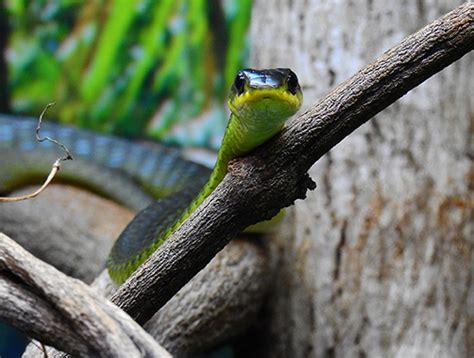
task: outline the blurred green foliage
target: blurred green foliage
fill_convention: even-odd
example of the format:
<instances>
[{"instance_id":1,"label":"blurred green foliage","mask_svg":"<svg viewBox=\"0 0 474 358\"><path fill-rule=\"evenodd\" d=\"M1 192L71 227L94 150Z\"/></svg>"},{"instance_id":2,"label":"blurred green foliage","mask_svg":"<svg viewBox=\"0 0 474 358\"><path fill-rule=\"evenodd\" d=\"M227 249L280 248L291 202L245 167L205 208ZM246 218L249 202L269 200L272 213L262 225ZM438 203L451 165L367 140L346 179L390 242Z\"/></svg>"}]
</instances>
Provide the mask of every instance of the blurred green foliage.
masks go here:
<instances>
[{"instance_id":1,"label":"blurred green foliage","mask_svg":"<svg viewBox=\"0 0 474 358\"><path fill-rule=\"evenodd\" d=\"M6 0L6 6L11 30L7 54L12 111L36 116L48 102L57 101L56 116L61 122L74 124L99 131L132 137L147 136L163 141L184 144L216 146L225 126L226 117L225 100L236 70L244 66L247 55L246 34L250 18L251 0L159 0L45 1Z\"/></svg>"}]
</instances>

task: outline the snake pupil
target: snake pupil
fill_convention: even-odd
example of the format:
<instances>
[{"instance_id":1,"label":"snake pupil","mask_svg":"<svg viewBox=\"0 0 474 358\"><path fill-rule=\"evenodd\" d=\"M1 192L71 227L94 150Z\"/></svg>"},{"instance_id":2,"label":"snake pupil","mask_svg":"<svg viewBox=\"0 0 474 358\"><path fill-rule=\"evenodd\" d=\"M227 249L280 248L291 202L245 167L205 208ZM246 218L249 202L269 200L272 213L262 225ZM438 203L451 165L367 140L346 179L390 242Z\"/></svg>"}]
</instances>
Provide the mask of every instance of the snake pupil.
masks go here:
<instances>
[{"instance_id":1,"label":"snake pupil","mask_svg":"<svg viewBox=\"0 0 474 358\"><path fill-rule=\"evenodd\" d=\"M244 92L245 88L246 77L242 71L239 71L234 81L233 87L235 92L237 95L241 95Z\"/></svg>"},{"instance_id":2,"label":"snake pupil","mask_svg":"<svg viewBox=\"0 0 474 358\"><path fill-rule=\"evenodd\" d=\"M299 84L298 79L296 75L293 71L289 70L287 81L287 83L288 91L294 95L296 94L299 88Z\"/></svg>"}]
</instances>

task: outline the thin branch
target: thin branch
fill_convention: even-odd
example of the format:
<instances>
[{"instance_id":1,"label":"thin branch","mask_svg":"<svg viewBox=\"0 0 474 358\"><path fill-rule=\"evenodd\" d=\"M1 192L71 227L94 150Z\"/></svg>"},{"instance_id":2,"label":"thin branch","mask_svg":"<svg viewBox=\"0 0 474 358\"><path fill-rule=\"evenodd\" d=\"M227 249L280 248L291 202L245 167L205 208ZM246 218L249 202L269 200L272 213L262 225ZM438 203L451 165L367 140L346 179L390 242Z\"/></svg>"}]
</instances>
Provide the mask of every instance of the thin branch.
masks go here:
<instances>
[{"instance_id":1,"label":"thin branch","mask_svg":"<svg viewBox=\"0 0 474 358\"><path fill-rule=\"evenodd\" d=\"M0 233L0 315L1 319L20 329L29 336L72 354L86 356L149 357L169 357L170 355L124 312L103 298L91 288L80 281L69 277L31 255L12 240Z\"/></svg>"},{"instance_id":2,"label":"thin branch","mask_svg":"<svg viewBox=\"0 0 474 358\"><path fill-rule=\"evenodd\" d=\"M307 174L308 169L323 155L357 128L425 80L472 50L474 46L474 4L469 1L417 32L387 52L329 93L323 100L313 106L305 113L292 121L278 137L258 149L251 155L231 163L228 173L220 185L172 236L116 291L111 300L142 324L146 321L221 250L233 236L248 225L270 218L282 208L293 204L296 199L304 198L308 189L314 188L314 184Z\"/></svg>"},{"instance_id":3,"label":"thin branch","mask_svg":"<svg viewBox=\"0 0 474 358\"><path fill-rule=\"evenodd\" d=\"M57 159L53 164L50 173L41 187L32 193L25 195L14 197L0 197L0 202L14 202L31 199L39 195L50 183L54 178L60 169L61 162L74 159L67 147L63 144L54 139L47 137L41 137L39 134L41 127L43 117L49 107L53 106L56 103L49 103L43 110L40 114L35 132L36 138L38 142L48 141L53 143L61 147L65 151L66 155L65 157Z\"/></svg>"}]
</instances>

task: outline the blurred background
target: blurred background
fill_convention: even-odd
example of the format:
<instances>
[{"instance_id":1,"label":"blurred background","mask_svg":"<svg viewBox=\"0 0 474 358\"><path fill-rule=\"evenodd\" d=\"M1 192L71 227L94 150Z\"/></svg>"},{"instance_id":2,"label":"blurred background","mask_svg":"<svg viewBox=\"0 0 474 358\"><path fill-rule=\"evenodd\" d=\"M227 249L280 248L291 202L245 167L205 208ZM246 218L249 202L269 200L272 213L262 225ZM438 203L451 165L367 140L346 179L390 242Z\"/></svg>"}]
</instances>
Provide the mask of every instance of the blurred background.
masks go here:
<instances>
[{"instance_id":1,"label":"blurred background","mask_svg":"<svg viewBox=\"0 0 474 358\"><path fill-rule=\"evenodd\" d=\"M248 54L247 32L250 19L251 0L195 0L84 1L70 0L57 1L37 0L32 1L6 0L1 2L0 19L0 113L24 115L37 117L49 101L58 103L48 114L48 119L105 133L133 138L147 138L174 145L218 148L227 120L226 100L229 88L238 69L246 65ZM19 357L23 350L24 340L5 326L0 326L0 357Z\"/></svg>"},{"instance_id":2,"label":"blurred background","mask_svg":"<svg viewBox=\"0 0 474 358\"><path fill-rule=\"evenodd\" d=\"M1 72L6 81L2 81L2 112L37 116L48 102L58 103L51 115L58 121L102 132L135 138L146 137L173 144L217 147L226 121L225 102L229 88L237 70L246 64L248 49L246 34L250 17L251 1L225 0L203 1L164 0L116 1L38 1L5 0L3 5L1 23L1 43L5 50Z\"/></svg>"}]
</instances>

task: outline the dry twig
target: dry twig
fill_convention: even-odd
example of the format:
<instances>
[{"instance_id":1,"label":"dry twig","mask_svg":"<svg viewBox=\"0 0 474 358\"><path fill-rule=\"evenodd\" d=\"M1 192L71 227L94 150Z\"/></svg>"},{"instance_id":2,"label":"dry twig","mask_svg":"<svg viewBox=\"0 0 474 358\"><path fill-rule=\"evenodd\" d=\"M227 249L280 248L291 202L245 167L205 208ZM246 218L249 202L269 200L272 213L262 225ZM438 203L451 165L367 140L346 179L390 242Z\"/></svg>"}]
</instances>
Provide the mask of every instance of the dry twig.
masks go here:
<instances>
[{"instance_id":1,"label":"dry twig","mask_svg":"<svg viewBox=\"0 0 474 358\"><path fill-rule=\"evenodd\" d=\"M41 127L43 117L49 107L53 106L56 103L49 103L43 110L39 117L38 122L36 129L36 138L38 142L48 141L53 143L61 147L65 152L66 156L62 158L58 158L53 164L50 173L41 187L32 193L25 195L14 197L0 197L0 202L14 202L31 199L39 195L50 183L54 178L60 169L61 162L68 160L73 160L73 157L67 147L61 143L56 140L49 137L41 137L39 134Z\"/></svg>"}]
</instances>

